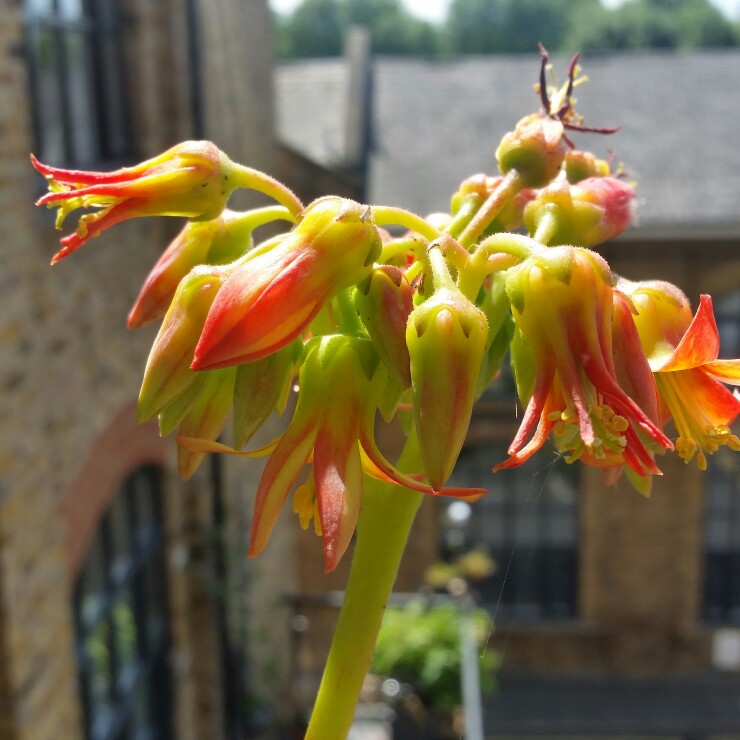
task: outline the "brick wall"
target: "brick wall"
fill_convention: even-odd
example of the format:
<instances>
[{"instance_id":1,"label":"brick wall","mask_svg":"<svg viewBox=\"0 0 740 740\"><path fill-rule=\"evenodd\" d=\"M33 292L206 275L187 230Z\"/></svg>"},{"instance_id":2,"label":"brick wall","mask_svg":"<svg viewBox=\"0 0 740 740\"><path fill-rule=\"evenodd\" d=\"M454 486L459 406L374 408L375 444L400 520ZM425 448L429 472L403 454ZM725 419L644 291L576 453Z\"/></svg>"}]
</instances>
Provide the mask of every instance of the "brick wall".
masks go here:
<instances>
[{"instance_id":1,"label":"brick wall","mask_svg":"<svg viewBox=\"0 0 740 740\"><path fill-rule=\"evenodd\" d=\"M0 544L0 739L5 740L78 740L82 735L71 612L71 581L96 523L126 466L156 455L171 472L174 443L161 444L148 429L127 427L155 326L132 332L125 330L125 316L149 267L178 225L157 218L116 226L52 269L48 264L58 238L51 213L33 207L44 185L28 164L31 138L29 90L22 50L21 1L11 0L0 8L0 233L2 309L0 313ZM222 720L219 655L212 594L210 479L207 468L183 487L169 473L166 520L170 559L178 738L217 737ZM238 158L267 167L272 160L269 19L266 2L200 2L202 12L201 49L207 76L208 116L206 132ZM140 157L149 156L192 133L184 0L126 0L126 76L133 102L133 127ZM106 465L95 480L80 475L103 462L90 452L106 449L119 465L116 472ZM105 440L127 429L120 449L105 448ZM220 43L218 33L227 33L227 43ZM225 23L216 33L212 23Z\"/></svg>"}]
</instances>

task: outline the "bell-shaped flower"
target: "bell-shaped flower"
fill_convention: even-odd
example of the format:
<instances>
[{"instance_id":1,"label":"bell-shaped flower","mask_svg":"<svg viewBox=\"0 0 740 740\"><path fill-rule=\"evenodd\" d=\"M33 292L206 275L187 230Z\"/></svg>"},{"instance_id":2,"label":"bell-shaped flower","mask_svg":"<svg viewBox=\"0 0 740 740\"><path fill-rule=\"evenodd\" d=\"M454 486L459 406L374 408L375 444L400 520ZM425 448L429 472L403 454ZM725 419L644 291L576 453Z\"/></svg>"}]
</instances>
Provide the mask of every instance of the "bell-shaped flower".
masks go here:
<instances>
[{"instance_id":1,"label":"bell-shaped flower","mask_svg":"<svg viewBox=\"0 0 740 740\"><path fill-rule=\"evenodd\" d=\"M162 254L148 275L128 316L128 327L134 328L162 318L166 312L181 280L197 265L224 265L237 259L253 246L252 231L262 224L281 218L292 220L287 210L281 206L273 206L245 212L236 212L226 209L216 218L206 221L188 221L180 232Z\"/></svg>"},{"instance_id":2,"label":"bell-shaped flower","mask_svg":"<svg viewBox=\"0 0 740 740\"><path fill-rule=\"evenodd\" d=\"M190 394L190 401L179 423L178 434L185 437L193 437L208 441L215 441L223 429L232 407L236 373L235 367L200 373L192 387L196 391ZM178 472L183 481L192 476L206 456L204 452L194 451L182 446L178 446Z\"/></svg>"},{"instance_id":3,"label":"bell-shaped flower","mask_svg":"<svg viewBox=\"0 0 740 740\"><path fill-rule=\"evenodd\" d=\"M373 475L419 491L434 493L428 486L396 470L382 455L375 444L373 427L378 397L384 386L387 374L369 340L335 335L317 338L306 356L299 375L299 392L293 420L275 448L266 466L259 484L255 505L249 555L257 555L266 545L280 510L304 464L312 457L316 500L323 540L326 570L330 572L336 566L349 543L359 514L363 467ZM441 494L475 498L485 493L479 489L445 489Z\"/></svg>"},{"instance_id":4,"label":"bell-shaped flower","mask_svg":"<svg viewBox=\"0 0 740 740\"><path fill-rule=\"evenodd\" d=\"M401 382L404 388L408 388L411 384L409 351L406 342L406 329L409 316L413 309L413 291L404 273L400 268L389 265L380 265L363 281L358 284L354 297L358 313L380 356L390 370Z\"/></svg>"},{"instance_id":5,"label":"bell-shaped flower","mask_svg":"<svg viewBox=\"0 0 740 740\"><path fill-rule=\"evenodd\" d=\"M223 452L250 457L271 453L259 483L252 522L249 556L256 556L266 545L281 509L305 464L313 463L312 479L307 488L298 488L296 506L304 525L314 512L318 515L327 572L335 568L349 543L358 517L362 491L363 473L420 492L475 500L484 494L486 490L473 488L447 488L437 491L421 481L419 474L403 474L384 458L374 441L374 425L378 401L387 381L388 373L369 339L340 335L326 335L309 341L299 373L299 392L293 417L285 432L275 441L256 451L241 452L217 443L194 438L177 437L178 444L193 452Z\"/></svg>"},{"instance_id":6,"label":"bell-shaped flower","mask_svg":"<svg viewBox=\"0 0 740 740\"><path fill-rule=\"evenodd\" d=\"M237 371L234 397L233 420L234 447L241 450L273 412L281 414L286 406L291 385L303 346L301 340L296 340L274 353L255 361L237 366Z\"/></svg>"},{"instance_id":7,"label":"bell-shaped flower","mask_svg":"<svg viewBox=\"0 0 740 740\"><path fill-rule=\"evenodd\" d=\"M139 422L152 418L177 397L195 380L196 374L190 367L195 349L211 305L228 273L228 266L223 267L202 265L193 269L180 283L150 351L139 396L138 407Z\"/></svg>"},{"instance_id":8,"label":"bell-shaped flower","mask_svg":"<svg viewBox=\"0 0 740 740\"><path fill-rule=\"evenodd\" d=\"M685 295L675 286L659 281L640 283L621 281L619 287L628 294L636 309L635 322L657 384L665 415L672 417L678 433L676 449L680 457L688 462L695 457L700 469L707 469L706 455L714 453L721 445L740 452L740 440L729 428L740 412L740 398L723 384L740 385L740 359L718 359L720 343L710 295L702 295L698 309L692 319L690 304Z\"/></svg>"},{"instance_id":9,"label":"bell-shaped flower","mask_svg":"<svg viewBox=\"0 0 740 740\"><path fill-rule=\"evenodd\" d=\"M660 411L660 404L657 387L650 367L642 348L638 332L633 319L634 306L625 295L618 290L613 290L612 336L612 357L614 364L615 375L620 386L655 425L662 428L663 418ZM649 497L652 487L652 474L641 475L627 465L621 462L619 454L603 454L597 458L586 454L580 460L602 469L604 481L608 485L614 483L624 472L635 489L644 495ZM643 434L642 438L650 452L663 452L663 449Z\"/></svg>"},{"instance_id":10,"label":"bell-shaped flower","mask_svg":"<svg viewBox=\"0 0 740 740\"><path fill-rule=\"evenodd\" d=\"M457 289L444 287L437 291L427 300L416 308L409 318L406 334L406 339L409 350L415 424L425 471L433 489L439 490L450 476L464 443L477 394L478 383L487 348L488 326L485 314Z\"/></svg>"},{"instance_id":11,"label":"bell-shaped flower","mask_svg":"<svg viewBox=\"0 0 740 740\"><path fill-rule=\"evenodd\" d=\"M61 229L66 216L72 211L81 208L96 209L80 217L75 232L61 239L62 249L52 258L52 264L72 253L92 237L113 225L127 219L155 215L181 216L193 219L208 219L216 217L223 209L233 188L229 181L230 162L213 143L205 141L189 141L180 144L153 158L132 167L125 167L109 173L61 169L43 164L32 156L32 164L48 181L50 192L39 199L36 204L58 208L56 228Z\"/></svg>"},{"instance_id":12,"label":"bell-shaped flower","mask_svg":"<svg viewBox=\"0 0 740 740\"><path fill-rule=\"evenodd\" d=\"M518 389L527 408L520 427L509 449L510 458L495 468L501 469L520 465L539 449L552 431L558 448L568 455L569 462L576 459L601 467L627 466L638 476L645 477L659 472L653 460L653 449L670 448L671 444L655 422L619 384L613 360L613 278L606 262L595 253L575 247L553 247L532 256L508 271L506 286L517 330L512 349ZM525 345L525 351L514 352L515 346Z\"/></svg>"},{"instance_id":13,"label":"bell-shaped flower","mask_svg":"<svg viewBox=\"0 0 740 740\"><path fill-rule=\"evenodd\" d=\"M265 250L257 248L242 258L222 287L213 303L196 349L192 367L199 370L249 362L277 351L302 333L326 302L338 292L355 284L369 275L374 261L381 251L381 238L372 220L369 208L358 203L337 197L328 197L314 202L306 208L296 227L277 245Z\"/></svg>"},{"instance_id":14,"label":"bell-shaped flower","mask_svg":"<svg viewBox=\"0 0 740 740\"><path fill-rule=\"evenodd\" d=\"M535 199L526 206L524 213L524 221L530 233L551 246L568 244L589 247L602 243L619 235L632 224L636 211L634 189L624 181L611 177L592 177L574 184L559 180L540 191Z\"/></svg>"}]
</instances>

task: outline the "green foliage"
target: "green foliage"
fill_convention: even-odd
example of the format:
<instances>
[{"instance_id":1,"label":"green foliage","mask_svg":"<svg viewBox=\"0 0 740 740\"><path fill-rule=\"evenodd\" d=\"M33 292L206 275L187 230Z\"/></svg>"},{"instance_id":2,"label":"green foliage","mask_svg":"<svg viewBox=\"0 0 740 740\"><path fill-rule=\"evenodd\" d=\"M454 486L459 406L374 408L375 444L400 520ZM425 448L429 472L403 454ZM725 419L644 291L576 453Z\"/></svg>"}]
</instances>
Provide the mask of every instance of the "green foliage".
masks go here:
<instances>
[{"instance_id":1,"label":"green foliage","mask_svg":"<svg viewBox=\"0 0 740 740\"><path fill-rule=\"evenodd\" d=\"M634 50L647 48L658 49L686 49L731 46L737 44L737 40L731 23L707 0L632 0L611 11L591 12L575 19L566 43L572 47L587 51Z\"/></svg>"},{"instance_id":2,"label":"green foliage","mask_svg":"<svg viewBox=\"0 0 740 740\"><path fill-rule=\"evenodd\" d=\"M422 598L411 601L402 608L388 608L377 641L371 670L378 675L392 677L401 682L410 684L427 708L451 709L460 704L460 641L461 613L456 605L429 606ZM491 691L494 685L493 674L497 664L497 656L487 648L479 659L481 686L483 691ZM489 615L481 608L472 613L477 643L481 647L488 636L491 624Z\"/></svg>"},{"instance_id":3,"label":"green foliage","mask_svg":"<svg viewBox=\"0 0 740 740\"><path fill-rule=\"evenodd\" d=\"M292 15L281 23L278 50L289 57L299 58L339 56L343 47L343 26L337 0L306 0L297 7Z\"/></svg>"},{"instance_id":4,"label":"green foliage","mask_svg":"<svg viewBox=\"0 0 740 740\"><path fill-rule=\"evenodd\" d=\"M344 33L352 25L362 25L370 29L373 52L381 54L406 55L435 55L438 50L438 34L433 26L408 14L398 0L305 0L290 17L276 17L277 51L280 58L299 58L336 56L341 53Z\"/></svg>"},{"instance_id":5,"label":"green foliage","mask_svg":"<svg viewBox=\"0 0 740 740\"><path fill-rule=\"evenodd\" d=\"M448 49L455 54L510 53L529 52L540 42L553 51L559 49L573 22L573 18L580 13L601 8L599 0L452 0L445 31Z\"/></svg>"},{"instance_id":6,"label":"green foliage","mask_svg":"<svg viewBox=\"0 0 740 740\"><path fill-rule=\"evenodd\" d=\"M595 52L647 49L686 49L735 46L740 38L740 27L734 26L707 0L629 0L616 9L606 10L598 0L453 0L446 24L438 27L409 15L399 0L306 0L289 16L275 16L277 53L280 58L327 57L341 54L344 34L351 25L364 25L371 31L373 52L380 54L428 56L531 52L540 41L552 52L578 50Z\"/></svg>"}]
</instances>

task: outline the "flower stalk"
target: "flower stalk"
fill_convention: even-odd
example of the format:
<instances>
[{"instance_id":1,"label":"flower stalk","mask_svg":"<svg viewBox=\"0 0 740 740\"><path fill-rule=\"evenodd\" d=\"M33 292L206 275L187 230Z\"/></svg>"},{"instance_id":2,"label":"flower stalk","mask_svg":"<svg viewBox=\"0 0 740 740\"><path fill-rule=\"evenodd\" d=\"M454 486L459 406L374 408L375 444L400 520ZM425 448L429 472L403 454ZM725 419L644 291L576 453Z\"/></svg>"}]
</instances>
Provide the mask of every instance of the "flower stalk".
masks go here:
<instances>
[{"instance_id":1,"label":"flower stalk","mask_svg":"<svg viewBox=\"0 0 740 740\"><path fill-rule=\"evenodd\" d=\"M380 481L368 480L363 493L363 502L357 526L357 535L350 573L343 603L306 735L306 740L344 740L349 732L363 681L369 669L377 636L411 528L422 499L421 493L396 487ZM397 463L400 469L409 471L419 468L420 458L418 445L412 433ZM378 541L383 541L382 552L378 548Z\"/></svg>"}]
</instances>

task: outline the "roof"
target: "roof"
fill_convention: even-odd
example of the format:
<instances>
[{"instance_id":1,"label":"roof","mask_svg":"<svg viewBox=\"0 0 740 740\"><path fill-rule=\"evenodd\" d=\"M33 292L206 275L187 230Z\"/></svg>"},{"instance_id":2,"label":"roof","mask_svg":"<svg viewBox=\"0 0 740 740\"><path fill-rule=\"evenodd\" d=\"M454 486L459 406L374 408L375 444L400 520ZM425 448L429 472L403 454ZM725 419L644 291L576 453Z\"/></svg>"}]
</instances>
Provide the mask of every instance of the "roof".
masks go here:
<instances>
[{"instance_id":1,"label":"roof","mask_svg":"<svg viewBox=\"0 0 740 740\"><path fill-rule=\"evenodd\" d=\"M606 155L612 149L637 183L640 206L639 231L667 235L692 232L726 236L740 233L740 51L709 51L698 53L651 53L590 56L581 61L590 82L577 89L578 109L589 126L622 126L616 135L574 134L576 145ZM422 214L448 209L449 197L463 177L478 172L496 173L493 151L501 136L521 117L538 109L539 102L532 89L538 76L539 60L534 56L500 56L439 60L379 58L374 61L373 122L374 149L370 159L369 198L372 202L398 205ZM342 59L298 62L279 67L276 74L279 135L283 140L326 166L341 164L343 149L343 118L349 73ZM563 78L569 60L554 57L555 71Z\"/></svg>"}]
</instances>

